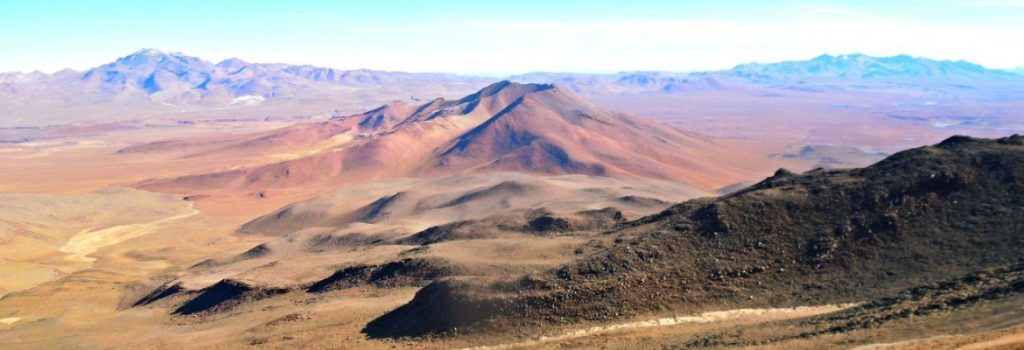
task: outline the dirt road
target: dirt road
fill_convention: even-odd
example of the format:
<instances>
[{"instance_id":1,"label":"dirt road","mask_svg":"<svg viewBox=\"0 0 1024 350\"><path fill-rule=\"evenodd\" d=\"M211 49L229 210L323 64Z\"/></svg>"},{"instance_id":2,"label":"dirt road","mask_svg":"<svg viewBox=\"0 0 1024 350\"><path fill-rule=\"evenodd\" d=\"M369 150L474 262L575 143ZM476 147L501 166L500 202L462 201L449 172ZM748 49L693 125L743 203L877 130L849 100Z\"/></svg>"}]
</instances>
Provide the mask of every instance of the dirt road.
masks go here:
<instances>
[{"instance_id":1,"label":"dirt road","mask_svg":"<svg viewBox=\"0 0 1024 350\"><path fill-rule=\"evenodd\" d=\"M724 321L741 318L761 316L773 316L802 317L837 311L854 306L854 304L806 306L791 308L741 309L708 312L697 315L685 316L678 316L592 327L573 330L560 335L540 337L529 341L468 348L463 350L490 350L534 346L546 343L561 341L621 330L689 324L703 324Z\"/></svg>"}]
</instances>

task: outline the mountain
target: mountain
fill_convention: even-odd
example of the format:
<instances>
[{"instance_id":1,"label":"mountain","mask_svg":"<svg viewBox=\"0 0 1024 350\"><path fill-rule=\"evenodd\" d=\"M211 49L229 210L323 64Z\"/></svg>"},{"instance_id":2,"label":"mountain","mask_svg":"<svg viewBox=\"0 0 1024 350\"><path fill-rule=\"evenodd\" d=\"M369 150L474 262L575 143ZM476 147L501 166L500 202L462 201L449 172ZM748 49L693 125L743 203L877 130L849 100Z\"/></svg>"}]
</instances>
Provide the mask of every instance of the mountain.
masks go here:
<instances>
[{"instance_id":1,"label":"mountain","mask_svg":"<svg viewBox=\"0 0 1024 350\"><path fill-rule=\"evenodd\" d=\"M860 54L847 54L835 56L825 54L807 61L789 61L766 64L757 63L741 64L728 72L743 77L757 78L762 77L784 77L808 79L813 78L863 79L909 78L922 79L984 79L988 78L1009 79L1015 77L999 70L989 69L979 65L965 61L935 60L905 55L886 57L876 57Z\"/></svg>"},{"instance_id":2,"label":"mountain","mask_svg":"<svg viewBox=\"0 0 1024 350\"><path fill-rule=\"evenodd\" d=\"M469 93L472 86L488 83L493 79L467 77L437 73L413 73L360 70L341 70L303 65L251 63L235 58L215 63L180 53L143 49L109 63L81 72L66 70L54 74L32 73L0 73L0 107L11 116L33 115L40 119L46 118L55 109L59 111L92 107L88 116L77 115L66 118L55 118L54 122L77 122L94 114L110 114L111 110L127 105L133 113L172 110L180 112L181 107L203 110L222 108L256 107L262 104L287 104L289 115L301 112L323 112L353 104L380 103L399 98L408 98L423 95L431 96Z\"/></svg>"},{"instance_id":3,"label":"mountain","mask_svg":"<svg viewBox=\"0 0 1024 350\"><path fill-rule=\"evenodd\" d=\"M436 73L411 73L362 70L343 70L305 65L252 63L234 57L215 63L180 53L144 49L83 72L66 70L55 73L0 73L0 127L17 127L116 121L181 117L181 113L234 113L237 109L254 110L265 116L285 117L327 113L338 109L345 115L397 99L417 101L424 96L456 97L471 93L475 87L491 83L496 79ZM1022 84L1020 76L962 61L941 61L907 56L875 57L857 54L835 56L825 55L806 61L743 64L731 70L686 73L643 71L597 74L541 72L510 76L508 80L523 83L554 84L602 104L645 114L661 110L655 106L673 102L659 100L659 96L698 95L756 98L783 94L793 91L820 91L823 84L829 89L872 90L871 85L910 81L931 87L954 85L952 92L963 94L961 86L990 86L999 94L1006 94L1005 83ZM603 97L632 95L643 98L637 102ZM1000 99L1016 98L999 95Z\"/></svg>"},{"instance_id":4,"label":"mountain","mask_svg":"<svg viewBox=\"0 0 1024 350\"><path fill-rule=\"evenodd\" d=\"M112 62L81 72L66 70L52 74L36 73L0 73L0 104L34 99L54 105L73 107L91 103L116 103L155 102L162 104L213 106L252 106L269 100L306 99L316 97L372 94L373 90L388 94L391 99L427 93L436 95L450 90L460 91L470 86L486 83L491 79L436 73L411 73L362 70L342 70L304 65L250 63L234 57L217 63L175 52L143 49ZM744 64L727 71L684 73L639 71L610 74L583 74L543 72L511 76L509 80L527 83L554 83L582 94L657 92L673 93L709 90L726 90L768 78L880 79L909 78L966 80L984 78L1009 79L1017 76L964 61L942 61L908 56L874 57L861 54L831 55L825 54L810 60Z\"/></svg>"},{"instance_id":5,"label":"mountain","mask_svg":"<svg viewBox=\"0 0 1024 350\"><path fill-rule=\"evenodd\" d=\"M475 169L492 169L539 172L553 174L585 174L607 176L636 176L679 180L701 188L708 188L722 179L737 180L735 173L720 164L741 164L739 159L731 156L728 151L714 147L710 140L645 119L606 110L554 85L516 85L505 81L489 88L505 88L511 86L526 86L531 93L525 94L505 105L503 109L481 124L441 146L432 158L426 162L423 169L429 172Z\"/></svg>"},{"instance_id":6,"label":"mountain","mask_svg":"<svg viewBox=\"0 0 1024 350\"><path fill-rule=\"evenodd\" d=\"M292 189L312 189L336 186L372 178L407 176L430 176L489 170L506 170L545 174L580 174L604 176L635 176L679 181L708 191L745 179L748 173L764 170L758 160L705 138L639 117L605 110L555 85L523 84L501 81L457 100L438 99L416 106L400 102L393 102L367 112L318 123L305 123L247 137L225 144L221 139L208 149L191 148L191 154L210 156L226 152L255 152L254 143L262 148L280 150L301 139L303 147L317 144L319 148L303 148L289 153L307 155L275 163L237 168L221 172L150 181L139 185L147 189L178 193L203 194ZM133 147L138 150L160 150L166 143Z\"/></svg>"},{"instance_id":7,"label":"mountain","mask_svg":"<svg viewBox=\"0 0 1024 350\"><path fill-rule=\"evenodd\" d=\"M479 330L503 330L586 321L604 321L667 311L692 313L704 310L752 307L777 307L862 301L894 295L904 289L958 277L962 275L1019 262L1024 219L1024 135L992 140L955 136L939 144L899 152L869 167L849 170L816 170L799 175L783 170L755 185L722 198L689 200L659 213L623 225L608 233L617 242L606 249L547 271L502 280L463 278L438 280L421 289L411 301L371 322L363 331L373 337L395 337Z\"/></svg>"},{"instance_id":8,"label":"mountain","mask_svg":"<svg viewBox=\"0 0 1024 350\"><path fill-rule=\"evenodd\" d=\"M221 90L212 82L216 78L223 79L224 73L217 70L215 65L197 58L186 56L180 53L168 53L152 49L144 49L127 56L119 58L115 62L91 69L82 74L80 81L86 87L114 96L125 96L134 95L145 96L154 101L167 101L176 99L182 102L199 100L204 97L210 97L223 94L227 98L231 98L231 92Z\"/></svg>"},{"instance_id":9,"label":"mountain","mask_svg":"<svg viewBox=\"0 0 1024 350\"><path fill-rule=\"evenodd\" d=\"M638 71L607 74L584 74L545 72L530 73L509 77L512 81L538 83L555 83L582 94L591 95L654 93L732 92L766 94L758 89L764 85L799 80L805 83L827 83L832 85L846 83L858 84L868 81L877 83L898 80L927 81L931 82L986 83L986 79L996 79L1000 81L1024 82L1016 76L1005 71L986 68L980 65L965 61L947 61L901 55L888 57L877 57L860 54L829 55L825 54L809 60L742 64L728 70L683 73ZM857 89L856 85L846 87Z\"/></svg>"},{"instance_id":10,"label":"mountain","mask_svg":"<svg viewBox=\"0 0 1024 350\"><path fill-rule=\"evenodd\" d=\"M303 65L293 65L249 63L237 58L228 59L216 64L179 53L145 49L118 59L114 62L88 70L79 78L91 85L115 94L139 92L157 101L173 98L197 100L223 95L229 98L221 103L238 103L237 97L255 96L265 99L292 97L320 85L345 87L399 86L417 83L444 83L446 79L459 80L463 78L448 74L391 72L364 70L341 70Z\"/></svg>"}]
</instances>

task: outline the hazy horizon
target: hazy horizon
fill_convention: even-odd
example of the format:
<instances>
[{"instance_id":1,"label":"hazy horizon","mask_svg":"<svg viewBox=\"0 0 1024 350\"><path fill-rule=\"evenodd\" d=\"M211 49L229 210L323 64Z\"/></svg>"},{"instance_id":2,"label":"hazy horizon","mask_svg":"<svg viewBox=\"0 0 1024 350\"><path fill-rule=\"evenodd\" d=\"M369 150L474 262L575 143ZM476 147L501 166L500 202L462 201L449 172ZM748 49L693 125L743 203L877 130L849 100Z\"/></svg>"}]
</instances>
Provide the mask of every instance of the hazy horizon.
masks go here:
<instances>
[{"instance_id":1,"label":"hazy horizon","mask_svg":"<svg viewBox=\"0 0 1024 350\"><path fill-rule=\"evenodd\" d=\"M738 65L749 64L771 64L789 62L800 62L812 60L822 56L829 55L836 57L859 55L866 55L862 53L822 53L816 56L776 61L752 61L742 62L732 66L713 70L677 70L673 71L663 70L619 70L597 71L574 71L570 70L556 71L549 70L545 71L531 71L500 73L487 73L432 71L417 71L383 70L362 67L344 68L329 66L318 66L324 68L352 70L363 70L444 74L449 74L468 77L497 78L506 78L517 75L540 74L566 74L597 75L627 73L655 72L660 73L695 73L710 72L733 69ZM113 55L108 62L101 63L94 66L78 69L66 67L53 71L32 70L10 71L0 71L0 73L24 73L41 72L45 74L54 74L62 70L71 69L75 71L84 71L98 67L132 55L143 54L147 51L154 51L162 54L183 56L201 59L215 64L224 61L232 59L238 59L249 63L260 64L308 65L309 64L286 62L266 62L250 60L244 57L228 57L220 59L211 59L175 50L166 50L158 48L146 47L127 54ZM916 59L977 63L964 60L940 60L928 57L905 54L888 56L877 56L867 55L875 58L886 58L896 56L909 56ZM984 66L988 69L1000 69L1010 71L1014 71L1024 67L1017 67L1001 68Z\"/></svg>"},{"instance_id":2,"label":"hazy horizon","mask_svg":"<svg viewBox=\"0 0 1024 350\"><path fill-rule=\"evenodd\" d=\"M909 55L939 60L965 60L992 68L1006 69L1024 66L1022 49L1012 44L1024 34L1024 1L912 1L895 4L879 1L820 4L807 1L743 2L725 5L683 1L644 1L624 11L608 1L571 1L552 3L531 0L521 1L423 3L397 0L367 6L356 2L311 2L292 4L265 1L209 4L185 0L171 5L101 1L85 4L68 1L48 1L0 4L0 29L9 34L0 40L8 53L0 63L0 72L57 71L66 68L84 71L145 47L178 52L216 62L233 56L252 62L303 64L344 69L364 69L415 72L435 72L495 76L533 72L610 73L624 71L702 71L727 69L741 63L804 60L823 54L861 53L873 56Z\"/></svg>"}]
</instances>

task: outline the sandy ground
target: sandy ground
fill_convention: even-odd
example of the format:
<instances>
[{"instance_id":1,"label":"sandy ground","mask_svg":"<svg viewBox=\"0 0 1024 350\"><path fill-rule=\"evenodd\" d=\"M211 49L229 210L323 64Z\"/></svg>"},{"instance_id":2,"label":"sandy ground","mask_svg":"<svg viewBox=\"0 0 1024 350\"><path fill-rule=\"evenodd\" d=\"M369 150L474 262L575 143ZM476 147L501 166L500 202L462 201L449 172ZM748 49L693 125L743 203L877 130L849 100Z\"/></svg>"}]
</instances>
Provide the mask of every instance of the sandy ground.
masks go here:
<instances>
[{"instance_id":1,"label":"sandy ground","mask_svg":"<svg viewBox=\"0 0 1024 350\"><path fill-rule=\"evenodd\" d=\"M949 340L954 338L953 336L945 335L940 335L922 339L915 339L896 342L888 343L866 344L849 349L852 350L874 350L897 349L905 348L926 342L943 341Z\"/></svg>"},{"instance_id":2,"label":"sandy ground","mask_svg":"<svg viewBox=\"0 0 1024 350\"><path fill-rule=\"evenodd\" d=\"M165 219L195 213L187 202L173 196L120 188L110 188L99 191L77 194L56 195L52 194L0 194L0 257L0 270L4 277L0 281L0 289L7 290L3 294L28 288L64 277L75 272L93 266L94 259L86 256L106 247L143 235L174 221Z\"/></svg>"},{"instance_id":3,"label":"sandy ground","mask_svg":"<svg viewBox=\"0 0 1024 350\"><path fill-rule=\"evenodd\" d=\"M166 125L154 125L138 129L117 129L22 143L0 143L0 169L6 170L0 173L0 193L52 193L56 194L81 193L95 191L114 185L123 185L166 174L180 174L205 168L212 169L228 166L223 159L216 162L200 163L193 160L162 157L137 157L116 154L118 150L136 144L158 140L248 133L286 125L279 123L238 123L233 126L220 124L188 126Z\"/></svg>"},{"instance_id":4,"label":"sandy ground","mask_svg":"<svg viewBox=\"0 0 1024 350\"><path fill-rule=\"evenodd\" d=\"M855 347L850 350L890 350L901 349L905 350L934 349L979 350L1011 350L1024 349L1024 328L1012 327L1007 329L963 334L943 334L894 342L867 344Z\"/></svg>"},{"instance_id":5,"label":"sandy ground","mask_svg":"<svg viewBox=\"0 0 1024 350\"><path fill-rule=\"evenodd\" d=\"M92 262L97 259L88 256L104 247L117 244L127 240L149 234L174 221L184 219L200 213L197 209L191 209L186 213L172 216L149 222L117 226L96 230L88 228L71 237L59 250L64 253L70 254L65 259L78 262Z\"/></svg>"},{"instance_id":6,"label":"sandy ground","mask_svg":"<svg viewBox=\"0 0 1024 350\"><path fill-rule=\"evenodd\" d=\"M997 349L1019 349L1024 348L1024 332L1017 332L1019 333L999 336L973 344L960 347L959 350L974 350Z\"/></svg>"}]
</instances>

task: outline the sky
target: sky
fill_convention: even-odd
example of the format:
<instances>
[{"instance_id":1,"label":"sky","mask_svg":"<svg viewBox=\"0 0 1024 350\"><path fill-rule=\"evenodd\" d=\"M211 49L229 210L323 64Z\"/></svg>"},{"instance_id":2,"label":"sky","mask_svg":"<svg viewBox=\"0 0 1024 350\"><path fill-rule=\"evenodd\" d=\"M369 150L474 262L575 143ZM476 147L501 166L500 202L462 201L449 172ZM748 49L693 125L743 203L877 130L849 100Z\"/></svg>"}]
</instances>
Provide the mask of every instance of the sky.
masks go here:
<instances>
[{"instance_id":1,"label":"sky","mask_svg":"<svg viewBox=\"0 0 1024 350\"><path fill-rule=\"evenodd\" d=\"M965 60L996 68L1024 67L1024 0L778 1L599 0L349 1L228 1L2 0L0 4L0 72L92 68L146 47L178 52L214 61L236 57L252 62L307 64L344 69L367 69L497 75L541 71L600 73L637 70L688 71L727 69L741 63L807 59L823 54L862 53L881 56L904 54L939 59Z\"/></svg>"}]
</instances>

